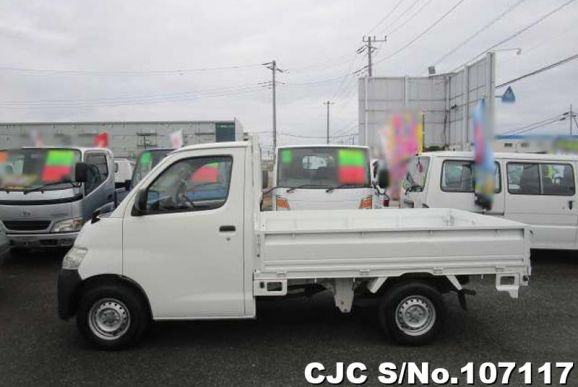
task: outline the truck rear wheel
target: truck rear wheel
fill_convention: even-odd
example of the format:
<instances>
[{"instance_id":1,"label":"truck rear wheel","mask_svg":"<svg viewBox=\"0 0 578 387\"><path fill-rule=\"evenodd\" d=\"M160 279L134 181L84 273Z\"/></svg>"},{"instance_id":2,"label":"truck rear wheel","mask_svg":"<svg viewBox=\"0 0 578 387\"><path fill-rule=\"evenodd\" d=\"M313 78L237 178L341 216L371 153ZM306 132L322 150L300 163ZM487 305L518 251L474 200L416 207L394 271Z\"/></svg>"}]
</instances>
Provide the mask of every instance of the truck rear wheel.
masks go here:
<instances>
[{"instance_id":1,"label":"truck rear wheel","mask_svg":"<svg viewBox=\"0 0 578 387\"><path fill-rule=\"evenodd\" d=\"M77 312L77 326L84 338L97 347L103 349L120 349L129 347L137 343L145 331L149 321L149 316L144 302L140 294L135 290L129 287L120 285L102 285L88 290L82 295Z\"/></svg>"},{"instance_id":2,"label":"truck rear wheel","mask_svg":"<svg viewBox=\"0 0 578 387\"><path fill-rule=\"evenodd\" d=\"M378 307L379 318L382 329L388 333L397 343L408 345L423 345L431 342L437 335L443 323L445 312L445 306L441 294L435 287L423 282L412 281L400 284L388 290L383 297Z\"/></svg>"}]
</instances>

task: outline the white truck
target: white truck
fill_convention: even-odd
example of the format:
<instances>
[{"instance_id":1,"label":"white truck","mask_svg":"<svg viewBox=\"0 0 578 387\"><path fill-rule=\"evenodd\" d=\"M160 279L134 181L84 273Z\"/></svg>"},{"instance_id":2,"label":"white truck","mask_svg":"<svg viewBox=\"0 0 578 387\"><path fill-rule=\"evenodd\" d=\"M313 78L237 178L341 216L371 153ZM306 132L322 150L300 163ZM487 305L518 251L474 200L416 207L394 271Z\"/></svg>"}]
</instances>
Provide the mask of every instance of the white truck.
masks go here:
<instances>
[{"instance_id":1,"label":"white truck","mask_svg":"<svg viewBox=\"0 0 578 387\"><path fill-rule=\"evenodd\" d=\"M109 216L94 219L84 226L73 247L64 258L58 281L59 316L66 320L76 315L77 325L83 336L98 347L111 349L129 346L137 342L151 320L243 319L256 317L256 299L263 297L275 297L328 290L333 294L336 307L344 313L350 312L356 300L366 297L375 300L382 328L398 343L418 345L430 342L436 335L444 319L443 293L455 291L464 307L467 290L462 287L470 275L494 275L496 289L517 298L520 286L527 285L531 270L529 256L529 231L524 224L453 209L396 209L385 211L336 210L332 211L312 210L263 213L260 209L262 182L260 150L254 141L189 146L173 152L160 162Z\"/></svg>"},{"instance_id":2,"label":"white truck","mask_svg":"<svg viewBox=\"0 0 578 387\"><path fill-rule=\"evenodd\" d=\"M380 207L378 191L371 177L371 170L369 154L369 148L364 146L324 144L322 145L295 145L278 147L276 151L275 164L273 172L272 207L274 211L301 210L369 209Z\"/></svg>"}]
</instances>

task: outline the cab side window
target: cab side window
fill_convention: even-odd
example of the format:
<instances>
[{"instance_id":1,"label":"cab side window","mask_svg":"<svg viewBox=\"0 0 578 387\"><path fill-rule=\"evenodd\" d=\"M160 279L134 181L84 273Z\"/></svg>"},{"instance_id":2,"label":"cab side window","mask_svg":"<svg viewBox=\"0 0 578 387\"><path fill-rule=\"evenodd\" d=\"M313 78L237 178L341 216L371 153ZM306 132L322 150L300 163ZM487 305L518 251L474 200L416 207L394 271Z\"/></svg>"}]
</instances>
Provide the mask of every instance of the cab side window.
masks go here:
<instances>
[{"instance_id":1,"label":"cab side window","mask_svg":"<svg viewBox=\"0 0 578 387\"><path fill-rule=\"evenodd\" d=\"M540 182L539 167L537 163L508 163L507 167L508 189L511 194L533 195L540 195Z\"/></svg>"},{"instance_id":2,"label":"cab side window","mask_svg":"<svg viewBox=\"0 0 578 387\"><path fill-rule=\"evenodd\" d=\"M218 208L224 205L228 197L232 165L232 156L217 156L186 159L176 162L163 172L149 187L147 191L147 203L146 207L148 213L162 213L209 210Z\"/></svg>"},{"instance_id":3,"label":"cab side window","mask_svg":"<svg viewBox=\"0 0 578 387\"><path fill-rule=\"evenodd\" d=\"M472 162L468 161L449 161L444 161L442 176L442 182L441 186L443 191L452 192L474 192L472 166Z\"/></svg>"},{"instance_id":4,"label":"cab side window","mask_svg":"<svg viewBox=\"0 0 578 387\"><path fill-rule=\"evenodd\" d=\"M551 195L572 196L575 192L574 172L572 166L568 164L541 164L541 178L544 195Z\"/></svg>"},{"instance_id":5,"label":"cab side window","mask_svg":"<svg viewBox=\"0 0 578 387\"><path fill-rule=\"evenodd\" d=\"M509 192L513 194L534 195L544 195L573 196L575 193L575 183L573 167L569 164L541 163L508 163L508 186Z\"/></svg>"},{"instance_id":6,"label":"cab side window","mask_svg":"<svg viewBox=\"0 0 578 387\"><path fill-rule=\"evenodd\" d=\"M465 160L447 160L443 162L441 184L442 191L447 192L474 192L475 174L475 166L473 161ZM499 164L496 161L495 166L494 181L496 194L497 193L501 192L501 177Z\"/></svg>"},{"instance_id":7,"label":"cab side window","mask_svg":"<svg viewBox=\"0 0 578 387\"><path fill-rule=\"evenodd\" d=\"M86 162L88 165L88 177L86 185L86 192L87 194L91 192L106 180L109 172L107 162L106 155L99 153L95 153L93 154L88 154L86 157Z\"/></svg>"}]
</instances>

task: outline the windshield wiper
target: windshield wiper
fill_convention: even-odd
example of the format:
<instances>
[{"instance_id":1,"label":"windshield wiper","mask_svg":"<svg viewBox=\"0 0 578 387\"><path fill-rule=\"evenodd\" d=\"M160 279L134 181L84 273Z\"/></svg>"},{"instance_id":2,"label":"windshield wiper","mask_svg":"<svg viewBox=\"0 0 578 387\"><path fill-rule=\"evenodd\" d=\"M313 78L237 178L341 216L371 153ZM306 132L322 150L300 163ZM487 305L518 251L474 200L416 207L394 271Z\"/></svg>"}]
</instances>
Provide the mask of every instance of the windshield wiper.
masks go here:
<instances>
[{"instance_id":1,"label":"windshield wiper","mask_svg":"<svg viewBox=\"0 0 578 387\"><path fill-rule=\"evenodd\" d=\"M25 195L32 192L41 191L50 186L62 184L70 184L72 188L76 186L75 185L72 181L68 179L69 180L64 180L56 182L52 182L40 185L23 191L24 196Z\"/></svg>"},{"instance_id":2,"label":"windshield wiper","mask_svg":"<svg viewBox=\"0 0 578 387\"><path fill-rule=\"evenodd\" d=\"M327 188L326 191L328 193L333 191L336 189L345 188L343 187L354 188L363 188L366 186L362 185L342 184L339 185Z\"/></svg>"},{"instance_id":3,"label":"windshield wiper","mask_svg":"<svg viewBox=\"0 0 578 387\"><path fill-rule=\"evenodd\" d=\"M315 188L324 188L328 187L327 185L311 184L304 184L297 186L288 188L286 192L289 193L295 191L296 189L303 188L308 188L306 187Z\"/></svg>"}]
</instances>

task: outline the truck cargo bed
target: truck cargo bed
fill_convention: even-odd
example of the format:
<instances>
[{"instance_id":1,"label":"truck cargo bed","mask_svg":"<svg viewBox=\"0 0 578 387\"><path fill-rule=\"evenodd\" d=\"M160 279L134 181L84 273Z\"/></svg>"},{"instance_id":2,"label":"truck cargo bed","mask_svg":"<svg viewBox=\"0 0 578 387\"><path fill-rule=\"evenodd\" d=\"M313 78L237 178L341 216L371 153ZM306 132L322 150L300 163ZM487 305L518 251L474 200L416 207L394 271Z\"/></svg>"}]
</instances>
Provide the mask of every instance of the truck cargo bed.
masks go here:
<instances>
[{"instance_id":1,"label":"truck cargo bed","mask_svg":"<svg viewBox=\"0 0 578 387\"><path fill-rule=\"evenodd\" d=\"M529 231L523 224L503 219L452 209L389 209L368 211L358 210L287 212L262 212L258 231L258 252L255 279L285 278L290 279L349 277L353 278L398 276L407 273L429 273L435 275L514 273L525 275L530 275L529 248Z\"/></svg>"}]
</instances>

